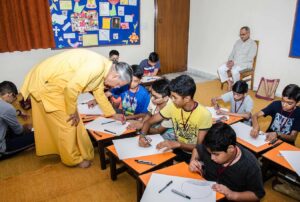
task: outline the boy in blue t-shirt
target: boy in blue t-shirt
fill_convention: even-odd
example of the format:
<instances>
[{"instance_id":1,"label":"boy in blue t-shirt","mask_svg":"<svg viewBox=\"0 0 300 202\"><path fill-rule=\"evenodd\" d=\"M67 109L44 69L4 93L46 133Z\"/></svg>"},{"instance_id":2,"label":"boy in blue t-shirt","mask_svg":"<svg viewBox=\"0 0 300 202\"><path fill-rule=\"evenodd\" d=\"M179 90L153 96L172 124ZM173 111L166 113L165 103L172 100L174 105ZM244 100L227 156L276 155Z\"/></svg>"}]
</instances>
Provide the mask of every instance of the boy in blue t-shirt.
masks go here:
<instances>
[{"instance_id":1,"label":"boy in blue t-shirt","mask_svg":"<svg viewBox=\"0 0 300 202\"><path fill-rule=\"evenodd\" d=\"M149 104L150 98L149 92L141 85L140 86L142 75L143 77L143 70L137 65L132 65L131 67L133 71L133 75L132 80L130 85L126 85L120 88L115 88L111 90L112 96L115 98L121 97L121 103L123 112L126 117L126 120L143 118L147 113L148 112L147 108ZM121 117L118 118L122 119Z\"/></svg>"},{"instance_id":2,"label":"boy in blue t-shirt","mask_svg":"<svg viewBox=\"0 0 300 202\"><path fill-rule=\"evenodd\" d=\"M151 54L150 52L149 58L141 61L139 66L143 69L143 75L146 76L153 76L157 75L158 72L160 68L160 63L158 54L156 52L152 52Z\"/></svg>"},{"instance_id":3,"label":"boy in blue t-shirt","mask_svg":"<svg viewBox=\"0 0 300 202\"><path fill-rule=\"evenodd\" d=\"M272 116L272 121L267 130L266 137L266 141L275 141L275 139L280 139L287 142L293 143L296 139L297 135L300 130L300 107L297 106L300 100L300 87L295 84L290 84L283 89L282 96L282 100L274 101L268 106L252 116L253 128L250 134L253 137L258 137L260 128L258 122L258 118L264 116L264 117L268 116Z\"/></svg>"}]
</instances>

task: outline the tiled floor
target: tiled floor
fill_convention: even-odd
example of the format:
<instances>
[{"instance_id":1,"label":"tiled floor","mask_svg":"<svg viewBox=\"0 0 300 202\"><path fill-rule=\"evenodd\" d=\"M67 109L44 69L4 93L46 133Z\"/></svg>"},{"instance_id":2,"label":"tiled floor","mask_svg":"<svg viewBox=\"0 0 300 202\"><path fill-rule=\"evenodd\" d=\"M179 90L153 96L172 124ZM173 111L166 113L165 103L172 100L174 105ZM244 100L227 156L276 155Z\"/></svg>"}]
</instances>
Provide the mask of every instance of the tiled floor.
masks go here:
<instances>
[{"instance_id":1,"label":"tiled floor","mask_svg":"<svg viewBox=\"0 0 300 202\"><path fill-rule=\"evenodd\" d=\"M206 78L196 75L189 73L191 72L185 71L184 72L180 72L168 74L162 75L165 76L167 79L171 80L177 77L177 76L184 75L188 75L192 77L194 79L195 83L201 83L209 80L211 79Z\"/></svg>"}]
</instances>

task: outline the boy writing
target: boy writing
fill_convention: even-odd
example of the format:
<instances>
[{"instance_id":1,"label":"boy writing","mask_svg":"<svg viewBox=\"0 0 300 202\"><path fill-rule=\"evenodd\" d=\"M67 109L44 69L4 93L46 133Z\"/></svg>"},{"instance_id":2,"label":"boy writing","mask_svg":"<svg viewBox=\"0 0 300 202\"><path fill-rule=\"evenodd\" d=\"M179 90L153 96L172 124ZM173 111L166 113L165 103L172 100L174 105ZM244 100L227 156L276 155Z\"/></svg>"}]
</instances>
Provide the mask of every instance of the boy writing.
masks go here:
<instances>
[{"instance_id":1,"label":"boy writing","mask_svg":"<svg viewBox=\"0 0 300 202\"><path fill-rule=\"evenodd\" d=\"M217 114L222 115L227 115L243 117L245 119L244 123L251 125L251 112L253 108L253 101L249 95L247 95L248 90L248 86L246 82L241 80L239 81L238 81L233 85L232 90L231 92L228 92L219 97L212 98L211 100L212 104L215 108L217 110ZM217 102L218 100L222 100L225 102L230 102L231 107L229 112L220 109Z\"/></svg>"},{"instance_id":2,"label":"boy writing","mask_svg":"<svg viewBox=\"0 0 300 202\"><path fill-rule=\"evenodd\" d=\"M290 84L283 89L282 96L282 101L274 101L268 106L252 116L253 128L250 134L253 137L257 137L259 133L260 128L258 122L258 118L265 116L272 116L272 121L267 130L266 137L266 141L273 141L277 138L287 142L294 143L295 140L300 129L300 108L296 105L300 100L300 89L298 85L294 84Z\"/></svg>"},{"instance_id":3,"label":"boy writing","mask_svg":"<svg viewBox=\"0 0 300 202\"><path fill-rule=\"evenodd\" d=\"M12 82L8 81L4 81L0 83L0 153L12 151L17 150L24 147L28 145L32 145L34 143L34 139L33 132L31 132L31 125L26 124L22 126L17 119L17 113L19 116L24 115L19 109L18 114L11 104L17 99L18 92L16 86Z\"/></svg>"},{"instance_id":4,"label":"boy writing","mask_svg":"<svg viewBox=\"0 0 300 202\"><path fill-rule=\"evenodd\" d=\"M150 54L148 59L145 59L141 61L139 66L143 69L144 73L144 76L153 76L157 75L158 72L160 68L160 63L158 54L155 52L150 53Z\"/></svg>"},{"instance_id":5,"label":"boy writing","mask_svg":"<svg viewBox=\"0 0 300 202\"><path fill-rule=\"evenodd\" d=\"M147 109L148 104L149 106L150 96L147 90L141 85L140 86L142 75L143 77L143 72L141 68L137 65L132 65L131 67L133 72L133 76L130 85L126 85L120 88L115 88L111 90L111 94L114 98L121 97L121 102L123 113L126 117L127 120L134 119L144 118L148 110ZM115 117L120 120L124 119L122 114L118 114L120 115Z\"/></svg>"},{"instance_id":6,"label":"boy writing","mask_svg":"<svg viewBox=\"0 0 300 202\"><path fill-rule=\"evenodd\" d=\"M169 87L170 87L172 103L168 103L160 112L154 115L148 120L144 123L139 141L139 145L143 147L148 147L150 145L144 136L148 133L150 126L156 123L160 122L165 119L172 119L174 131L176 136L176 141L165 140L157 145L157 149L165 148L166 150L171 149L176 153L176 161L183 161L188 162L190 161L191 153L193 149L197 143L202 143L207 131L212 125L212 118L210 112L206 108L195 101L193 99L196 89L196 85L194 81L190 76L186 75L182 75L177 77L171 81Z\"/></svg>"},{"instance_id":7,"label":"boy writing","mask_svg":"<svg viewBox=\"0 0 300 202\"><path fill-rule=\"evenodd\" d=\"M191 161L188 168L193 172L199 172L206 180L213 181L218 182L212 186L212 189L225 195L226 198L231 201L259 201L265 194L260 167L254 155L242 147L236 145L236 135L233 129L227 124L221 122L213 125L208 132L204 139L203 144L198 145L193 151Z\"/></svg>"},{"instance_id":8,"label":"boy writing","mask_svg":"<svg viewBox=\"0 0 300 202\"><path fill-rule=\"evenodd\" d=\"M163 78L163 79L155 81L152 85L151 90L151 98L150 102L148 106L148 114L144 117L145 118L141 121L134 122L129 125L129 128L140 129L142 128L144 122L145 122L150 119L153 115L157 114L162 109L169 103L172 102L170 98L169 100L170 95L169 82L168 80ZM169 140L175 140L175 137L172 122L171 120L164 120L152 126L149 130L149 134L161 134L164 139Z\"/></svg>"}]
</instances>

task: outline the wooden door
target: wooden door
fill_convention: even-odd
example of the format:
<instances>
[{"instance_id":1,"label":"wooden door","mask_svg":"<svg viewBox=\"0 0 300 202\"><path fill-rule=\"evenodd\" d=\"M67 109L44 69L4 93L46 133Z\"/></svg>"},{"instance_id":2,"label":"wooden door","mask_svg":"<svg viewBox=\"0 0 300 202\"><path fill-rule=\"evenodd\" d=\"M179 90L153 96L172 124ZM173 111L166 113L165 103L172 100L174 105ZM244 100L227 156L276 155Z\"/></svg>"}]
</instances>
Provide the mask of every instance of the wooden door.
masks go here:
<instances>
[{"instance_id":1,"label":"wooden door","mask_svg":"<svg viewBox=\"0 0 300 202\"><path fill-rule=\"evenodd\" d=\"M189 14L190 0L155 0L155 51L159 54L160 58L161 65L160 74L179 72L187 70L188 45L189 27Z\"/></svg>"}]
</instances>

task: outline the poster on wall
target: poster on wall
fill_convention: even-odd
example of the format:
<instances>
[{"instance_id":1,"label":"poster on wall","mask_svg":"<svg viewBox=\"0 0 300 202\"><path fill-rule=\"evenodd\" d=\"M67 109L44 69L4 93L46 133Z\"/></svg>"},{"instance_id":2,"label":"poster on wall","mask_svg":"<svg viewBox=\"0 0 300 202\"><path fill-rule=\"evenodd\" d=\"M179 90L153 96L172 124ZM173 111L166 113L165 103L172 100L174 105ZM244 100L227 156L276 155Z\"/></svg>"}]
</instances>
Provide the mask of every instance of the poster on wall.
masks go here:
<instances>
[{"instance_id":1,"label":"poster on wall","mask_svg":"<svg viewBox=\"0 0 300 202\"><path fill-rule=\"evenodd\" d=\"M293 34L291 44L290 53L290 57L300 58L300 1L298 0L297 3L296 7L296 11L294 25Z\"/></svg>"},{"instance_id":2,"label":"poster on wall","mask_svg":"<svg viewBox=\"0 0 300 202\"><path fill-rule=\"evenodd\" d=\"M50 10L51 15L53 32L56 46L57 49L67 48L88 47L95 46L118 45L136 45L140 44L140 0L49 0Z\"/></svg>"}]
</instances>

